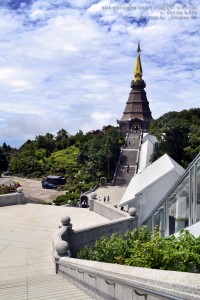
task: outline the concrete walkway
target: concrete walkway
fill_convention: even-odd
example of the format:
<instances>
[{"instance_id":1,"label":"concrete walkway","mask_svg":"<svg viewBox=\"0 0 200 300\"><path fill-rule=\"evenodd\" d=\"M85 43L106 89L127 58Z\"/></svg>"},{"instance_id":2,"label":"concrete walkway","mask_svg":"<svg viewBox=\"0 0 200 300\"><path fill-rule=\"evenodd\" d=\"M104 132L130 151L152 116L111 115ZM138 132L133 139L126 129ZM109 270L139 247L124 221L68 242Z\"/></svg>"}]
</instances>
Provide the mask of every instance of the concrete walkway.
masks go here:
<instances>
[{"instance_id":1,"label":"concrete walkway","mask_svg":"<svg viewBox=\"0 0 200 300\"><path fill-rule=\"evenodd\" d=\"M96 224L101 224L108 220L101 216L87 209L68 207L62 207L34 204L28 204L24 205L18 205L3 207L0 208L0 300L31 299L49 299L53 300L62 299L80 299L92 299L61 277L55 274L52 256L52 234L59 226L61 217L68 215L71 217L71 222L76 229Z\"/></svg>"},{"instance_id":2,"label":"concrete walkway","mask_svg":"<svg viewBox=\"0 0 200 300\"><path fill-rule=\"evenodd\" d=\"M104 202L104 195L106 198L106 202L107 204L112 206L117 205L119 204L124 194L127 187L121 186L108 186L106 187L100 187L96 190L94 191L96 192L98 200L100 197L100 201ZM109 203L107 203L107 199L109 195L109 199L110 197Z\"/></svg>"}]
</instances>

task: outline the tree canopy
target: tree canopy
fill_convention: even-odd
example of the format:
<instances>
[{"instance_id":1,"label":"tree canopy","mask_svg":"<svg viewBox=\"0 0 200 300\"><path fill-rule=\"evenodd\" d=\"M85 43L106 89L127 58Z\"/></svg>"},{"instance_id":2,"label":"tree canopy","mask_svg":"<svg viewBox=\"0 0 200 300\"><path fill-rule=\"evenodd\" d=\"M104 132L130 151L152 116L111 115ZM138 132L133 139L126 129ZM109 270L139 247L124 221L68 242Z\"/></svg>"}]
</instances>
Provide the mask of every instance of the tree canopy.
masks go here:
<instances>
[{"instance_id":1,"label":"tree canopy","mask_svg":"<svg viewBox=\"0 0 200 300\"><path fill-rule=\"evenodd\" d=\"M184 167L187 167L188 165L195 157L200 151L200 109L198 108L188 110L184 110L180 112L175 112L175 111L167 113L152 122L150 129L150 134L155 135L158 139L159 143L156 145L153 160L154 161L165 153L172 157L173 159Z\"/></svg>"},{"instance_id":2,"label":"tree canopy","mask_svg":"<svg viewBox=\"0 0 200 300\"><path fill-rule=\"evenodd\" d=\"M0 148L0 173L7 170L9 165L10 160L12 155L16 150L17 149L12 148L4 142L2 146Z\"/></svg>"},{"instance_id":3,"label":"tree canopy","mask_svg":"<svg viewBox=\"0 0 200 300\"><path fill-rule=\"evenodd\" d=\"M113 176L121 147L124 143L124 138L117 128L109 125L105 131L99 130L89 132L85 134L80 130L75 135L71 135L64 129L59 130L56 135L49 133L36 136L34 140L28 140L17 150L12 148L4 143L0 148L0 172L4 171L9 168L14 174L29 177L42 177L51 173L63 175L69 178L71 182L74 180L79 181L83 180L87 182L92 181L98 181L99 177L104 176L111 180ZM153 161L166 153L185 168L200 151L200 109L198 108L178 112L173 111L165 114L151 123L149 133L157 136L159 142L156 144Z\"/></svg>"},{"instance_id":4,"label":"tree canopy","mask_svg":"<svg viewBox=\"0 0 200 300\"><path fill-rule=\"evenodd\" d=\"M28 177L39 177L44 176L50 173L66 175L71 182L77 177L77 180L98 181L100 176L105 176L110 180L112 179L120 152L120 148L124 143L124 138L117 128L112 127L105 132L99 130L90 132L84 134L81 130L73 136L68 134L68 132L64 129L59 130L56 136L49 133L37 136L33 141L29 140L20 147L12 156L9 163L9 168L16 174Z\"/></svg>"}]
</instances>

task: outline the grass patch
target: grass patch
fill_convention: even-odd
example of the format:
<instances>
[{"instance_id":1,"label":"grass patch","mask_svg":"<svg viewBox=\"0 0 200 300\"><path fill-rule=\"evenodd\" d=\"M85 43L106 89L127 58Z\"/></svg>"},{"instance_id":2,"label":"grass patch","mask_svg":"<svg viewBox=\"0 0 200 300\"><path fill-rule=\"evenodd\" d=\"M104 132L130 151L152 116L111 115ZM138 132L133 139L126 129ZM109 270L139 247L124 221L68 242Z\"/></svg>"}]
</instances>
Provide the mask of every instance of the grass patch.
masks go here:
<instances>
[{"instance_id":1,"label":"grass patch","mask_svg":"<svg viewBox=\"0 0 200 300\"><path fill-rule=\"evenodd\" d=\"M68 164L72 165L76 165L77 163L77 161L76 160L79 153L79 148L78 148L75 146L71 146L67 148L66 149L57 151L52 154L51 157L55 162Z\"/></svg>"}]
</instances>

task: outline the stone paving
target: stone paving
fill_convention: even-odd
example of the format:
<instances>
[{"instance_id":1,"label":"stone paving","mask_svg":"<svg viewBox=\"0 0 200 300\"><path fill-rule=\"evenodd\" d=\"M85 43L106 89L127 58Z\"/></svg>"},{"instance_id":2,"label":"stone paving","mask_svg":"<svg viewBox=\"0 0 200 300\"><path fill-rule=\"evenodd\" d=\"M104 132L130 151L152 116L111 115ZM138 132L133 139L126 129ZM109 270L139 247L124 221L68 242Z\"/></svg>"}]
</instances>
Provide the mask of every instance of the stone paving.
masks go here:
<instances>
[{"instance_id":1,"label":"stone paving","mask_svg":"<svg viewBox=\"0 0 200 300\"><path fill-rule=\"evenodd\" d=\"M108 186L106 187L99 187L95 192L97 195L97 199L101 198L100 199L100 201L104 202L104 195L106 198L106 204L113 206L117 205L119 204L121 199L123 196L127 187L121 186ZM107 200L107 199L108 195L110 199L108 203Z\"/></svg>"},{"instance_id":2,"label":"stone paving","mask_svg":"<svg viewBox=\"0 0 200 300\"><path fill-rule=\"evenodd\" d=\"M29 299L71 299L91 299L72 284L61 277L55 274L52 256L52 234L59 226L61 217L69 215L74 228L79 229L90 225L101 224L109 220L95 213L83 208L63 207L35 204L27 204L23 205L17 205L2 207L0 209L0 300Z\"/></svg>"},{"instance_id":3,"label":"stone paving","mask_svg":"<svg viewBox=\"0 0 200 300\"><path fill-rule=\"evenodd\" d=\"M26 198L34 200L38 202L38 201L45 202L49 202L55 199L59 195L64 193L65 195L66 191L59 192L55 190L47 189L43 189L41 185L41 181L23 178L15 177L6 177L4 178L0 178L0 184L9 184L13 182L13 181L18 182L20 183L23 189L23 192ZM113 206L118 204L120 201L127 187L121 186L109 186L105 187L99 187L95 192L99 198L103 201L104 195L107 199L108 194L110 198L109 204Z\"/></svg>"}]
</instances>

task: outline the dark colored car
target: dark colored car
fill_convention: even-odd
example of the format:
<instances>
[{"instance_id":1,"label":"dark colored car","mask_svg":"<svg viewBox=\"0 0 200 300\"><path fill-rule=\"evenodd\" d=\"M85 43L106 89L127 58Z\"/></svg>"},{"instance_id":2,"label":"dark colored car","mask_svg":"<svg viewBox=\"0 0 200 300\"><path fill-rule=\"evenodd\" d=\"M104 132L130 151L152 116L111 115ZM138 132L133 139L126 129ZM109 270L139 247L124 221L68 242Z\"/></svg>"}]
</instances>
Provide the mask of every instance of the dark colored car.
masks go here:
<instances>
[{"instance_id":1,"label":"dark colored car","mask_svg":"<svg viewBox=\"0 0 200 300\"><path fill-rule=\"evenodd\" d=\"M57 185L54 184L49 182L42 182L42 187L46 189L57 189Z\"/></svg>"},{"instance_id":2,"label":"dark colored car","mask_svg":"<svg viewBox=\"0 0 200 300\"><path fill-rule=\"evenodd\" d=\"M13 176L13 173L9 171L6 171L2 173L2 176Z\"/></svg>"},{"instance_id":3,"label":"dark colored car","mask_svg":"<svg viewBox=\"0 0 200 300\"><path fill-rule=\"evenodd\" d=\"M66 179L65 178L61 176L50 175L48 176L44 179L42 181L42 187L48 189L56 189L60 186L61 186L65 185L66 181Z\"/></svg>"}]
</instances>

